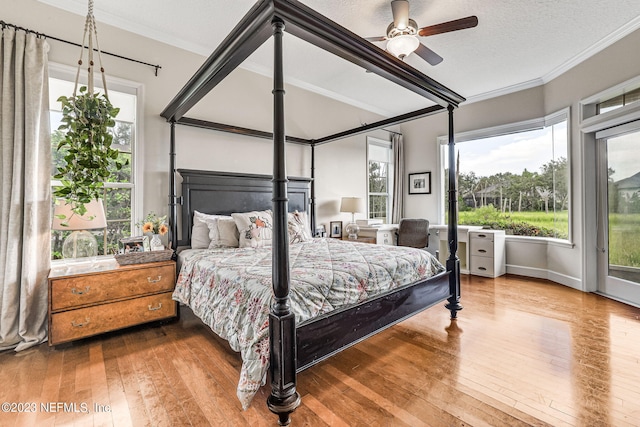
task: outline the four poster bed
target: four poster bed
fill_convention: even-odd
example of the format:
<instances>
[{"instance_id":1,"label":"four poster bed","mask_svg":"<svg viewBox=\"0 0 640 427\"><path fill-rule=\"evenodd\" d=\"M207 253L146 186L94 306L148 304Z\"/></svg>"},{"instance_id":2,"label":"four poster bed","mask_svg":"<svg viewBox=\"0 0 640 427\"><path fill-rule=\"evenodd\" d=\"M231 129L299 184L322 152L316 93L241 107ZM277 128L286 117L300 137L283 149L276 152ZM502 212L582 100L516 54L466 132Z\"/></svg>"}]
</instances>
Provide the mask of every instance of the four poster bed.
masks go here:
<instances>
[{"instance_id":1,"label":"four poster bed","mask_svg":"<svg viewBox=\"0 0 640 427\"><path fill-rule=\"evenodd\" d=\"M208 223L211 242L223 241L226 227L235 225L238 238L235 243L214 244L180 252L180 273L173 298L186 304L207 324L244 357L238 394L245 408L268 370L272 392L266 404L284 426L289 423L289 415L301 403L296 387L296 373L400 321L444 300L453 319L461 308L457 232L453 111L464 98L342 27L295 0L260 0L247 14L170 103L161 114L171 125L170 172L170 220L172 249L192 245L199 222ZM316 146L372 130L437 113L447 110L449 119L449 257L445 269L425 250L312 238L309 230L315 230L314 154ZM284 26L288 32L423 96L438 105L310 141L285 135L282 55ZM184 117L185 113L272 35L274 39L274 125L271 133ZM274 140L273 176L176 169L175 163L176 123ZM287 178L285 167L285 142L309 145L311 152L311 178ZM178 205L182 205L181 240L178 239ZM182 196L177 196L176 173L182 176Z\"/></svg>"}]
</instances>

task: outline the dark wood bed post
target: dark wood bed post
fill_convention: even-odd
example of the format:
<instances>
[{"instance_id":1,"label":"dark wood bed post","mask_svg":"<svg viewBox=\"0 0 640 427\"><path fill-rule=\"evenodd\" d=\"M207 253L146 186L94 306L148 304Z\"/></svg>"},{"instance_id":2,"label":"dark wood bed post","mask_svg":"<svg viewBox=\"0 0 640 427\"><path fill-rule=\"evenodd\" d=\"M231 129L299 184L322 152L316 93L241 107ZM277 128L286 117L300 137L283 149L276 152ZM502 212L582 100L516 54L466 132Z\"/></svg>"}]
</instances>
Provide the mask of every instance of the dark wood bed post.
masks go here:
<instances>
[{"instance_id":1,"label":"dark wood bed post","mask_svg":"<svg viewBox=\"0 0 640 427\"><path fill-rule=\"evenodd\" d=\"M300 397L296 389L296 342L295 319L289 304L289 286L290 288L287 218L288 206L286 163L285 150L284 93L283 52L282 40L285 23L276 17L272 23L274 42L274 124L273 195L272 203L273 207L272 276L275 300L269 318L270 348L270 363L271 393L267 400L268 408L279 417L279 424L283 426L290 425L290 415L300 404Z\"/></svg>"},{"instance_id":2,"label":"dark wood bed post","mask_svg":"<svg viewBox=\"0 0 640 427\"><path fill-rule=\"evenodd\" d=\"M315 237L316 230L317 226L316 221L316 209L315 186L315 143L311 143L311 176L310 201L311 209L310 213L311 217L311 231L313 236Z\"/></svg>"},{"instance_id":3,"label":"dark wood bed post","mask_svg":"<svg viewBox=\"0 0 640 427\"><path fill-rule=\"evenodd\" d=\"M460 262L457 254L458 246L457 223L457 199L455 145L453 115L454 106L448 105L448 112L449 123L448 128L448 162L449 172L448 176L449 184L449 205L448 228L449 250L449 257L446 262L446 268L450 273L449 278L449 282L451 297L447 299L448 303L444 306L450 310L452 319L457 319L457 312L463 309L460 303Z\"/></svg>"},{"instance_id":4,"label":"dark wood bed post","mask_svg":"<svg viewBox=\"0 0 640 427\"><path fill-rule=\"evenodd\" d=\"M170 234L169 239L171 248L174 252L174 258L176 257L175 250L176 252L178 239L177 232L177 208L178 200L177 193L176 176L175 178L176 170L175 124L173 119L170 123L171 134L170 139L170 162L169 181L170 185L169 208L170 206L169 212Z\"/></svg>"}]
</instances>

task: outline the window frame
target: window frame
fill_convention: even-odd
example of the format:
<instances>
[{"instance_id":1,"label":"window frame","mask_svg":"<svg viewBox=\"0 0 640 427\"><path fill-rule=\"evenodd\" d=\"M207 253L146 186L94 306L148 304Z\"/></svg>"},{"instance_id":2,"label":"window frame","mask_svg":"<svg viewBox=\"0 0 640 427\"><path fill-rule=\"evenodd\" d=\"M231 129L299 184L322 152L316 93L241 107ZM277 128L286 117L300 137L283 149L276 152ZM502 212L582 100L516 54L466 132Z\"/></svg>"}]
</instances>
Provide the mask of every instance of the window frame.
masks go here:
<instances>
[{"instance_id":1,"label":"window frame","mask_svg":"<svg viewBox=\"0 0 640 427\"><path fill-rule=\"evenodd\" d=\"M105 190L110 189L131 188L131 213L130 224L131 236L135 235L136 229L136 218L142 218L142 171L141 164L142 160L141 149L143 142L143 101L144 87L141 83L106 75L107 89L136 96L135 117L135 122L131 129L134 136L134 143L131 149L131 183L113 182L105 182ZM73 83L76 77L77 68L57 63L49 62L48 77ZM94 84L97 89L102 89L102 79L99 73L94 73ZM79 85L87 85L87 74L81 72L79 78ZM53 189L59 181L51 179L50 184ZM112 254L98 254L110 257ZM52 263L62 261L51 259ZM56 129L50 129L51 133Z\"/></svg>"},{"instance_id":2,"label":"window frame","mask_svg":"<svg viewBox=\"0 0 640 427\"><path fill-rule=\"evenodd\" d=\"M370 216L370 196L381 195L387 197L387 206L386 219L385 223L391 223L391 219L393 199L394 177L395 162L392 142L378 138L367 136L366 163L366 198L367 202L366 215L367 219L372 219ZM389 150L389 165L387 173L387 193L370 193L370 186L369 178L370 174L370 146L373 145Z\"/></svg>"},{"instance_id":3,"label":"window frame","mask_svg":"<svg viewBox=\"0 0 640 427\"><path fill-rule=\"evenodd\" d=\"M454 134L454 139L456 144L473 140L537 130L552 126L567 120L567 138L568 200L567 204L568 210L568 239L545 237L510 235L508 238L544 240L573 247L573 220L574 210L572 192L573 192L572 163L571 114L569 106L548 115L538 118L464 132ZM448 135L444 135L437 138L439 150L438 156L441 186L440 199L438 205L438 216L443 224L446 224L445 211L445 169L449 166L445 160L448 153Z\"/></svg>"}]
</instances>

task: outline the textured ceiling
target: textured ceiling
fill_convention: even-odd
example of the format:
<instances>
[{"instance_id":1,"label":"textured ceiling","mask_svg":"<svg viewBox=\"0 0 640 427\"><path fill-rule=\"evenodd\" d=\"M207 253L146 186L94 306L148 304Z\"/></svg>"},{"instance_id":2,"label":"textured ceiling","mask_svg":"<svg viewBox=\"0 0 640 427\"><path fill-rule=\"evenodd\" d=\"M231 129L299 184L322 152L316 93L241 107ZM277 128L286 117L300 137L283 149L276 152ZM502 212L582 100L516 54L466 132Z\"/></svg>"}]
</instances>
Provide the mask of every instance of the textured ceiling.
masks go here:
<instances>
[{"instance_id":1,"label":"textured ceiling","mask_svg":"<svg viewBox=\"0 0 640 427\"><path fill-rule=\"evenodd\" d=\"M412 0L410 4L410 16L421 27L476 14L480 22L476 28L421 38L422 42L445 59L441 64L432 67L413 54L406 58L406 62L470 100L481 99L546 82L640 26L640 0ZM94 13L98 21L207 56L211 53L256 1L252 0L95 0ZM357 67L293 37L285 38L285 69L287 82L321 93L387 116L412 111L425 106L425 100ZM392 18L389 0L301 0L307 5L359 35L365 37L383 35ZM270 75L272 67L272 49L269 41L242 64L243 68ZM87 12L87 0L39 0L44 3L84 16ZM383 48L383 42L375 44Z\"/></svg>"}]
</instances>

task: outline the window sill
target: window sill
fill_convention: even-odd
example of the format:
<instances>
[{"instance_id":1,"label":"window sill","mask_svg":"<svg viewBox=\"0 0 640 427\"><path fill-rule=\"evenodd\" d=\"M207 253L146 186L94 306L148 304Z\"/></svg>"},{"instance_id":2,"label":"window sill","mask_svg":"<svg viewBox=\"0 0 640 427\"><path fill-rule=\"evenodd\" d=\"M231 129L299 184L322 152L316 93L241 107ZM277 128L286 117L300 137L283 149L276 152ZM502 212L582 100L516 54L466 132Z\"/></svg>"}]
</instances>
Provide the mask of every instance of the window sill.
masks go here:
<instances>
[{"instance_id":1,"label":"window sill","mask_svg":"<svg viewBox=\"0 0 640 427\"><path fill-rule=\"evenodd\" d=\"M517 236L519 235L506 235L506 241L521 242L525 242L528 244L539 244L550 245L565 248L571 249L575 247L575 243L567 240L545 237Z\"/></svg>"}]
</instances>

